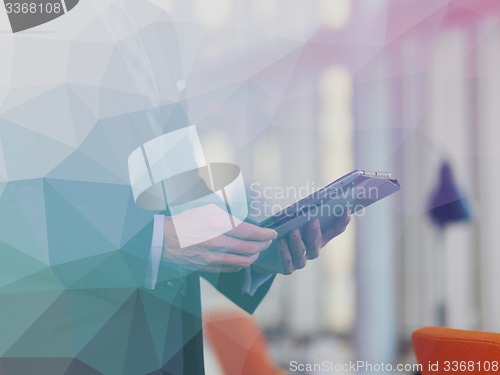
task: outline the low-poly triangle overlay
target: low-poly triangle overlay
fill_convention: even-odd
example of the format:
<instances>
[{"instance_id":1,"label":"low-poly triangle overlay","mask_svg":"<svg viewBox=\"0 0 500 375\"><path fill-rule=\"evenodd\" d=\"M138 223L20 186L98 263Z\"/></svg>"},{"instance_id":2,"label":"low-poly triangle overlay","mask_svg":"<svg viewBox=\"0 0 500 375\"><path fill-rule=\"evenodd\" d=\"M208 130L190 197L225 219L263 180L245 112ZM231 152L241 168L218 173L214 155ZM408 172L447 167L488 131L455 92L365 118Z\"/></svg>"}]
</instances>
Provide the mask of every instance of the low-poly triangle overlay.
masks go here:
<instances>
[{"instance_id":1,"label":"low-poly triangle overlay","mask_svg":"<svg viewBox=\"0 0 500 375\"><path fill-rule=\"evenodd\" d=\"M172 374L171 368L182 365L183 345L198 336L200 317L198 294L183 286L185 279L173 270L161 276L155 290L145 290L154 213L136 208L129 185L127 157L144 142L194 122L202 135L216 129L228 136L227 148L250 166L256 147L272 135L283 149L302 150L313 172L324 146L307 149L298 143L317 130L314 124L295 118L297 106L319 102L321 74L331 66L345 66L357 95L371 95L369 102L375 107L379 102L378 81L404 77L426 81L440 32L456 17L466 17L475 20L492 12L496 2L459 0L364 2L356 5L357 19L340 30L321 26L321 22L305 22L298 13L298 23L289 29L286 24L259 25L257 30L238 23L238 18L230 19L224 31L236 43L219 58L221 44L211 45L202 28L194 22L175 22L149 2L122 0L80 5L67 15L40 28L38 33L23 33L22 38L2 39L0 88L0 374L132 374ZM383 162L399 157L402 147L414 146L430 152L426 125L431 102L423 100L410 124L379 124L376 117L360 122L353 137L362 142L377 137L384 139L394 136L395 141L383 149ZM422 46L410 65L401 61L400 42L420 29L430 42ZM253 346L221 331L236 349L251 351ZM388 50L398 63L377 71L379 66L385 66ZM415 95L423 99L427 87L415 87ZM353 108L359 114L372 113L373 108ZM309 119L314 120L318 109L311 104ZM297 170L294 178L300 179L310 171ZM411 206L405 212L417 214L420 208ZM478 45L468 41L467 54ZM78 0L66 0L68 11ZM297 17L283 11L278 17ZM323 125L334 131L337 123ZM298 144L289 136L293 131Z\"/></svg>"}]
</instances>

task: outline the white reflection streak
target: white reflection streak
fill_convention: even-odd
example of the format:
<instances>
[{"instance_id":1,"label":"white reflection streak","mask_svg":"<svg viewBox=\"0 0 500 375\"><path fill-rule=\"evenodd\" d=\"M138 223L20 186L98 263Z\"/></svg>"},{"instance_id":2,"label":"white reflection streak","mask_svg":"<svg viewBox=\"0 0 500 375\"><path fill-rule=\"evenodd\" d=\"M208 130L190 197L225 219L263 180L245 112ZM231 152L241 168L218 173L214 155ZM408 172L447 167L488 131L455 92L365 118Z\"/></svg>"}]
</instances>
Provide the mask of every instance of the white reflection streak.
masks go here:
<instances>
[{"instance_id":1,"label":"white reflection streak","mask_svg":"<svg viewBox=\"0 0 500 375\"><path fill-rule=\"evenodd\" d=\"M147 98L150 104L149 109L146 113L150 124L158 135L163 133L160 121L160 96L158 86L155 82L154 77L154 71L145 48L140 34L140 30L130 15L130 10L125 6L124 2L119 2L120 13L124 16L119 21L122 28L132 31L125 42L120 42L117 44L128 68L140 93ZM119 36L114 32L113 28L104 23L108 30L115 40L119 40Z\"/></svg>"}]
</instances>

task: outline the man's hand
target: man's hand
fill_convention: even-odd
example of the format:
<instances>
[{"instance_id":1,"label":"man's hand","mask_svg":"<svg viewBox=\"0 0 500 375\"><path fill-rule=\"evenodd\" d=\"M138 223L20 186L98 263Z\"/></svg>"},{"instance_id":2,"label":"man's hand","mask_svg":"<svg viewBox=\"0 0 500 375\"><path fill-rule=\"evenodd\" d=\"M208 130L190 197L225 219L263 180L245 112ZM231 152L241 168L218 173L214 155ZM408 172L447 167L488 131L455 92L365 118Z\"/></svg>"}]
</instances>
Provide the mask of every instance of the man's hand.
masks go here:
<instances>
[{"instance_id":1,"label":"man's hand","mask_svg":"<svg viewBox=\"0 0 500 375\"><path fill-rule=\"evenodd\" d=\"M283 262L284 274L292 274L295 270L304 268L308 259L316 259L319 255L320 249L332 239L345 231L347 226L350 222L351 216L348 214L337 219L329 226L321 230L319 220L315 219L305 225L302 231L297 229L292 231L285 237L278 240L277 246Z\"/></svg>"},{"instance_id":2,"label":"man's hand","mask_svg":"<svg viewBox=\"0 0 500 375\"><path fill-rule=\"evenodd\" d=\"M178 235L189 235L194 244L198 233L216 233L228 219L228 213L214 205L207 205L177 216L175 221L170 217L166 217L163 259L174 263L181 264L190 269L208 272L236 272L253 264L257 259L262 251L266 250L277 236L277 232L271 229L262 228L245 222L240 222L234 229L205 241L181 249ZM197 215L194 221L192 215Z\"/></svg>"}]
</instances>

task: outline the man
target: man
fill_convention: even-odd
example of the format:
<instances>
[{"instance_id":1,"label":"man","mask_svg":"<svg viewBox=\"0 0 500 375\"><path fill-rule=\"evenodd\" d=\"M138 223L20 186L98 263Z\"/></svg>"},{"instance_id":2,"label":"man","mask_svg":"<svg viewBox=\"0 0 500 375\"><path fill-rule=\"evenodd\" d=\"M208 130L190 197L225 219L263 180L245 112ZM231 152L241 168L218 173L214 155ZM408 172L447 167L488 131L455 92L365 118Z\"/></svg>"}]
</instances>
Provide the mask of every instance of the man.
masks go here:
<instances>
[{"instance_id":1,"label":"man","mask_svg":"<svg viewBox=\"0 0 500 375\"><path fill-rule=\"evenodd\" d=\"M145 142L187 124L178 83L180 72L176 63L175 38L168 20L155 8L144 2L88 0L67 15L45 25L51 33L0 35L2 62L8 61L0 73L0 99L0 258L0 373L13 374L203 374L199 277L203 277L247 311L253 312L271 285L274 276L253 269L252 264L277 235L274 231L243 223L227 233L187 248L180 248L172 217L140 209L134 202L128 174L127 159L131 152ZM345 217L323 233L316 222L309 223L303 238L297 230L277 243L288 273L305 266L306 260L317 257L321 246L342 231L349 220ZM163 248L155 279L148 281L148 272L152 268L150 251L159 245ZM208 220L217 219L218 210Z\"/></svg>"}]
</instances>

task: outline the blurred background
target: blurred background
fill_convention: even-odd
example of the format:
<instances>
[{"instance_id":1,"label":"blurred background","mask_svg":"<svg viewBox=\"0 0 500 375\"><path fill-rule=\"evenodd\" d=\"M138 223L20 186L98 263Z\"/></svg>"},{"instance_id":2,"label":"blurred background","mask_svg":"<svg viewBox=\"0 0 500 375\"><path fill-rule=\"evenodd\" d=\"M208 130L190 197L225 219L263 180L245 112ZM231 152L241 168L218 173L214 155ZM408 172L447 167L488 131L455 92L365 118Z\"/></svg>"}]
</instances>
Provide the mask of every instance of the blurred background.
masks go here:
<instances>
[{"instance_id":1,"label":"blurred background","mask_svg":"<svg viewBox=\"0 0 500 375\"><path fill-rule=\"evenodd\" d=\"M500 204L500 176L498 172L500 124L500 2L489 0L190 0L177 1L155 0L156 5L164 7L176 24L181 53L187 109L191 123L198 125L208 161L231 161L241 166L246 183L267 187L319 187L356 168L392 172L402 185L402 192L369 208L363 217L355 218L346 232L323 249L321 257L291 276L279 276L254 317L266 334L273 360L286 370L292 360L303 362L366 360L374 362L413 363L411 332L421 326L442 324L454 328L500 331L500 271L500 235L495 214ZM236 308L207 285L203 286L204 311ZM457 201L463 212L451 220L436 213L432 221L429 209ZM207 374L221 374L220 365L209 344L206 349ZM295 201L298 196L277 194L266 198L278 208Z\"/></svg>"}]
</instances>

